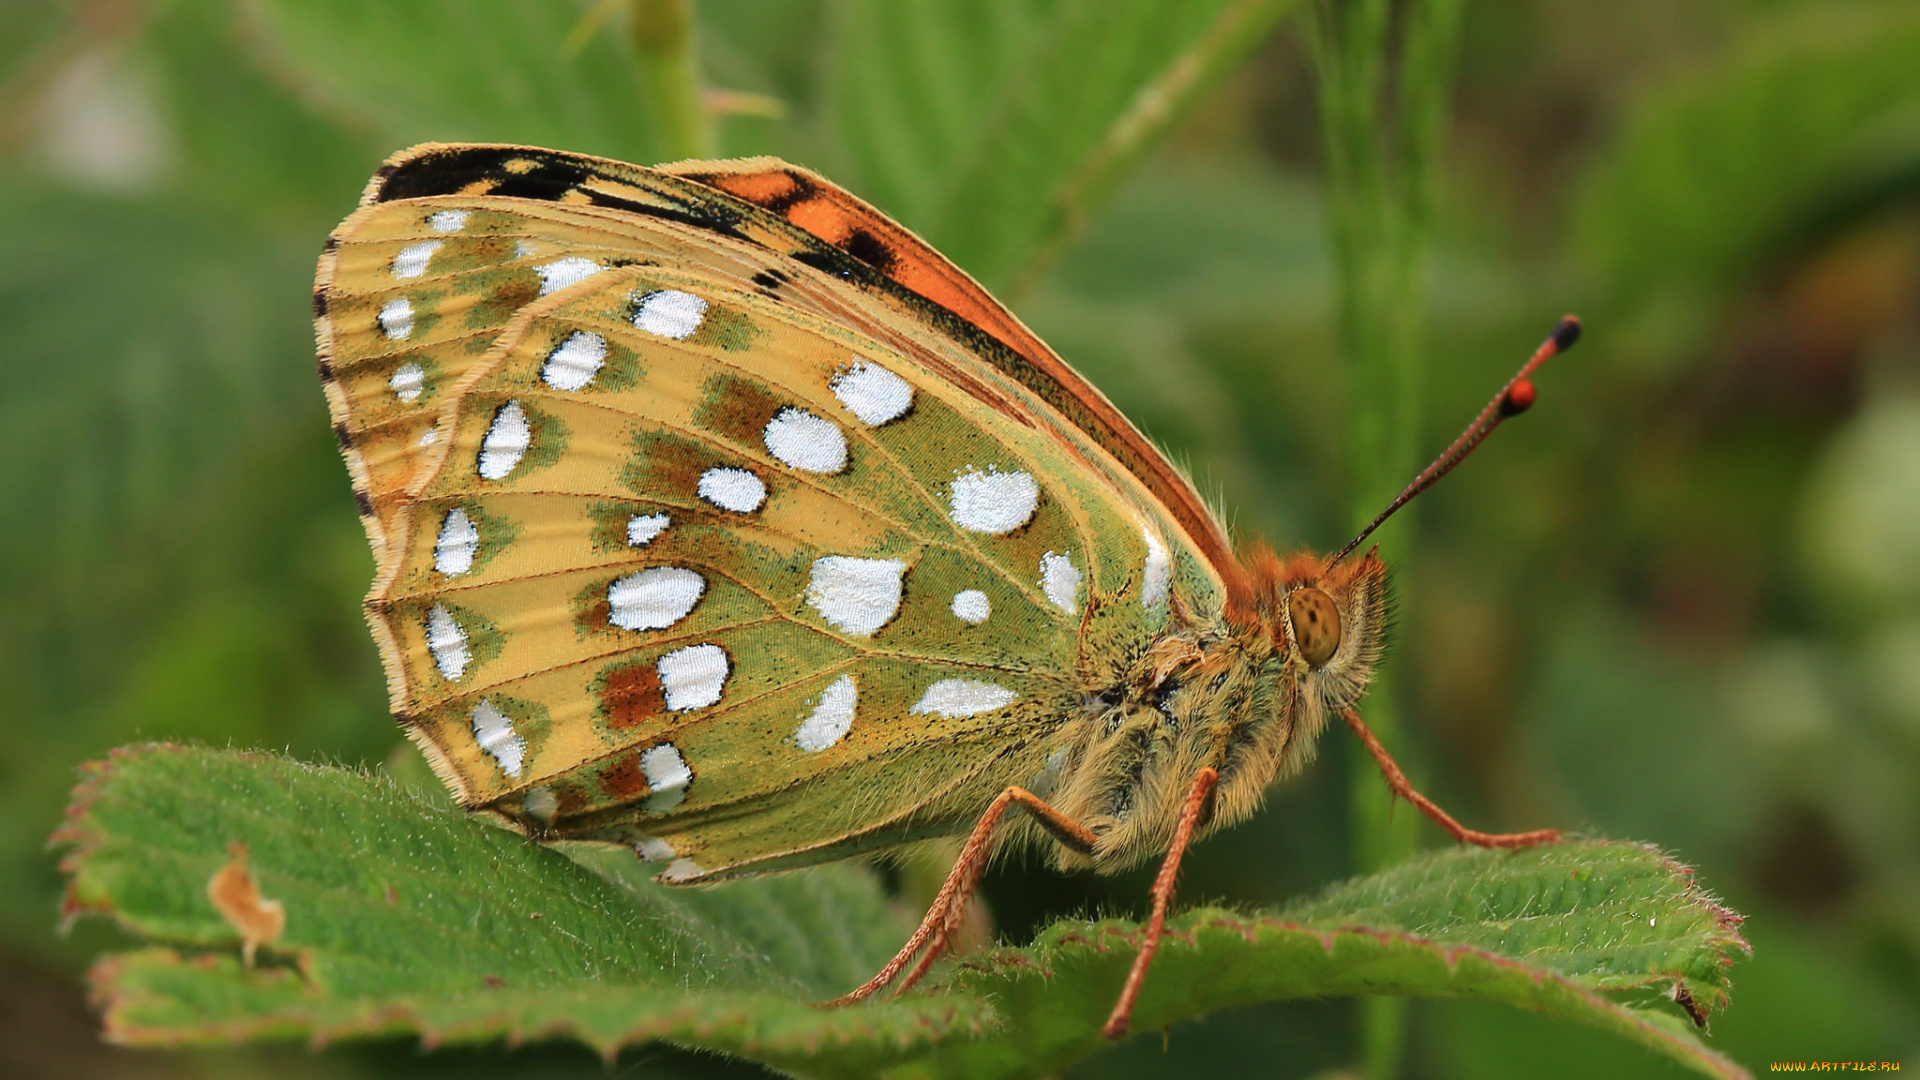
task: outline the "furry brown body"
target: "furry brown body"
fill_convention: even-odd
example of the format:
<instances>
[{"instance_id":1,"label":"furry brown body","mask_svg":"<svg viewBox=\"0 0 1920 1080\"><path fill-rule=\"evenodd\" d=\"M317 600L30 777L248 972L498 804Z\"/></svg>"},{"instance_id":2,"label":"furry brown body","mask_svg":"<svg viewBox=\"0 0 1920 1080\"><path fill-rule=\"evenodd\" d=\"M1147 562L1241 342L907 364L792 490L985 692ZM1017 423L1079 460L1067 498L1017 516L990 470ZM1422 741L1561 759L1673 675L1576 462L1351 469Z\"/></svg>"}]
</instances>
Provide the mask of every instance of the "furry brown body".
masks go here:
<instances>
[{"instance_id":1,"label":"furry brown body","mask_svg":"<svg viewBox=\"0 0 1920 1080\"><path fill-rule=\"evenodd\" d=\"M1167 852L1194 777L1204 767L1220 775L1200 836L1254 814L1273 781L1296 774L1312 759L1317 740L1329 717L1356 703L1366 690L1382 647L1386 568L1374 552L1330 566L1306 552L1283 559L1263 550L1242 564L1246 585L1238 601L1214 613L1197 613L1176 602L1169 628L1146 652L1120 668L1088 672L1086 721L1072 725L1056 755L1062 766L1033 792L1098 837L1091 854L1082 854L1030 815L1007 833L1007 847L1037 843L1050 850L1055 866L1113 873ZM1336 620L1330 629L1324 624L1328 610Z\"/></svg>"}]
</instances>

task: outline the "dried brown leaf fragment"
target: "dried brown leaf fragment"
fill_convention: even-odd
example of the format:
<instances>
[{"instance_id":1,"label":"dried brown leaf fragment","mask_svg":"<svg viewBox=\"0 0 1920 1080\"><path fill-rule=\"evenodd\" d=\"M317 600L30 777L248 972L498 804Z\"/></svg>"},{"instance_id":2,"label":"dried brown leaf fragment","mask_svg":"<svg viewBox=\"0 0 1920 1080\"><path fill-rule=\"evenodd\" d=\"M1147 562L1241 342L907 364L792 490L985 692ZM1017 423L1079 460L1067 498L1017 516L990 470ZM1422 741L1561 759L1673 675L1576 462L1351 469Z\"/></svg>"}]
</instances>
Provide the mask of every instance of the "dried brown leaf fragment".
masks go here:
<instances>
[{"instance_id":1,"label":"dried brown leaf fragment","mask_svg":"<svg viewBox=\"0 0 1920 1080\"><path fill-rule=\"evenodd\" d=\"M286 921L284 905L279 901L264 898L250 870L248 849L244 843L235 841L227 848L232 859L212 875L207 884L207 895L212 904L241 937L243 962L248 969L253 967L256 950L262 945L271 945L284 932Z\"/></svg>"}]
</instances>

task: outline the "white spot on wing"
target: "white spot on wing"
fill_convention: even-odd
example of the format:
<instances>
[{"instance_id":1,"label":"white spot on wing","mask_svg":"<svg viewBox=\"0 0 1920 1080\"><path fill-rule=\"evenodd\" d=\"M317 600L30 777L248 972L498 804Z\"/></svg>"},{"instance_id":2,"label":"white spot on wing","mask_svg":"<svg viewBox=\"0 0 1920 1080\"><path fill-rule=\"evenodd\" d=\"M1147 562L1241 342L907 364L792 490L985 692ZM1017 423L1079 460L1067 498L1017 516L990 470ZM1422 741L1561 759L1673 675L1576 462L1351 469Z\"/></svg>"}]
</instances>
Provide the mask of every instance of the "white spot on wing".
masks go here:
<instances>
[{"instance_id":1,"label":"white spot on wing","mask_svg":"<svg viewBox=\"0 0 1920 1080\"><path fill-rule=\"evenodd\" d=\"M523 772L526 741L513 729L512 720L484 698L470 713L471 724L477 744L495 759L502 771L511 778L518 779Z\"/></svg>"},{"instance_id":2,"label":"white spot on wing","mask_svg":"<svg viewBox=\"0 0 1920 1080\"><path fill-rule=\"evenodd\" d=\"M794 469L821 474L835 474L845 467L847 460L847 447L845 438L839 427L830 421L798 408L788 407L783 409L769 421L763 433L763 440L769 452L778 460Z\"/></svg>"},{"instance_id":3,"label":"white spot on wing","mask_svg":"<svg viewBox=\"0 0 1920 1080\"><path fill-rule=\"evenodd\" d=\"M577 391L589 385L604 364L607 353L607 341L600 335L583 331L576 331L550 353L541 370L541 379L549 385L564 391Z\"/></svg>"},{"instance_id":4,"label":"white spot on wing","mask_svg":"<svg viewBox=\"0 0 1920 1080\"><path fill-rule=\"evenodd\" d=\"M416 445L423 449L432 445L437 441L438 435L438 430L437 426L429 426L422 434L418 440Z\"/></svg>"},{"instance_id":5,"label":"white spot on wing","mask_svg":"<svg viewBox=\"0 0 1920 1080\"><path fill-rule=\"evenodd\" d=\"M641 767L651 790L647 810L654 813L662 813L679 805L684 799L686 789L692 779L691 771L677 748L672 743L663 743L644 751L640 756Z\"/></svg>"},{"instance_id":6,"label":"white spot on wing","mask_svg":"<svg viewBox=\"0 0 1920 1080\"><path fill-rule=\"evenodd\" d=\"M971 625L977 625L987 620L991 612L991 607L989 599L984 592L977 590L964 590L954 595L951 610L956 617Z\"/></svg>"},{"instance_id":7,"label":"white spot on wing","mask_svg":"<svg viewBox=\"0 0 1920 1080\"><path fill-rule=\"evenodd\" d=\"M991 534L1004 534L1025 524L1032 516L1037 506L1038 488L1034 478L1027 472L978 471L971 469L953 481L950 495L951 515L956 525L965 530Z\"/></svg>"},{"instance_id":8,"label":"white spot on wing","mask_svg":"<svg viewBox=\"0 0 1920 1080\"><path fill-rule=\"evenodd\" d=\"M477 469L479 477L489 480L503 479L517 466L530 446L531 432L527 415L518 400L510 400L498 409L483 440L478 457Z\"/></svg>"},{"instance_id":9,"label":"white spot on wing","mask_svg":"<svg viewBox=\"0 0 1920 1080\"><path fill-rule=\"evenodd\" d=\"M752 472L736 468L711 468L702 473L698 483L698 493L701 498L722 509L738 513L749 513L759 509L767 495L764 483Z\"/></svg>"},{"instance_id":10,"label":"white spot on wing","mask_svg":"<svg viewBox=\"0 0 1920 1080\"><path fill-rule=\"evenodd\" d=\"M708 304L705 299L680 290L664 290L649 293L641 298L632 321L636 328L655 335L676 340L684 340L692 336L701 326Z\"/></svg>"},{"instance_id":11,"label":"white spot on wing","mask_svg":"<svg viewBox=\"0 0 1920 1080\"><path fill-rule=\"evenodd\" d=\"M643 861L652 862L660 862L674 860L677 856L677 852L670 843L655 837L642 837L634 846L636 852Z\"/></svg>"},{"instance_id":12,"label":"white spot on wing","mask_svg":"<svg viewBox=\"0 0 1920 1080\"><path fill-rule=\"evenodd\" d=\"M1069 554L1049 551L1041 557L1040 564L1042 591L1053 604L1068 615L1077 612L1076 595L1082 579L1082 573L1074 567Z\"/></svg>"},{"instance_id":13,"label":"white spot on wing","mask_svg":"<svg viewBox=\"0 0 1920 1080\"><path fill-rule=\"evenodd\" d=\"M462 210L443 210L434 213L428 217L427 224L436 231L444 234L458 232L465 227L470 212Z\"/></svg>"},{"instance_id":14,"label":"white spot on wing","mask_svg":"<svg viewBox=\"0 0 1920 1080\"><path fill-rule=\"evenodd\" d=\"M675 650L660 658L657 667L667 707L676 711L687 711L708 706L720 700L724 684L730 672L730 662L724 649L715 644L703 644Z\"/></svg>"},{"instance_id":15,"label":"white spot on wing","mask_svg":"<svg viewBox=\"0 0 1920 1080\"><path fill-rule=\"evenodd\" d=\"M970 716L1004 707L1018 699L1017 693L990 682L967 679L946 679L933 683L909 712L916 714L933 714L948 718L958 718Z\"/></svg>"},{"instance_id":16,"label":"white spot on wing","mask_svg":"<svg viewBox=\"0 0 1920 1080\"><path fill-rule=\"evenodd\" d=\"M419 364L410 362L397 367L388 380L389 387L399 401L411 403L421 397L424 387L424 370Z\"/></svg>"},{"instance_id":17,"label":"white spot on wing","mask_svg":"<svg viewBox=\"0 0 1920 1080\"><path fill-rule=\"evenodd\" d=\"M551 825L558 812L558 800L552 790L545 785L541 785L528 790L522 799L522 808L527 815L543 825Z\"/></svg>"},{"instance_id":18,"label":"white spot on wing","mask_svg":"<svg viewBox=\"0 0 1920 1080\"><path fill-rule=\"evenodd\" d=\"M479 538L476 525L463 507L453 507L444 517L434 548L434 566L437 572L450 576L463 575L471 570L477 551Z\"/></svg>"},{"instance_id":19,"label":"white spot on wing","mask_svg":"<svg viewBox=\"0 0 1920 1080\"><path fill-rule=\"evenodd\" d=\"M660 880L668 882L684 882L703 875L706 871L691 859L679 858L669 864L659 876Z\"/></svg>"},{"instance_id":20,"label":"white spot on wing","mask_svg":"<svg viewBox=\"0 0 1920 1080\"><path fill-rule=\"evenodd\" d=\"M462 677L471 660L467 634L444 605L435 604L428 612L425 628L426 644L437 669L446 681L456 681Z\"/></svg>"},{"instance_id":21,"label":"white spot on wing","mask_svg":"<svg viewBox=\"0 0 1920 1080\"><path fill-rule=\"evenodd\" d=\"M522 238L516 242L514 255L516 259L525 259L533 257L539 253L540 247L537 243Z\"/></svg>"},{"instance_id":22,"label":"white spot on wing","mask_svg":"<svg viewBox=\"0 0 1920 1080\"><path fill-rule=\"evenodd\" d=\"M432 240L408 245L397 253L392 263L392 274L397 279L409 279L421 277L426 270L432 256L442 245L442 241Z\"/></svg>"},{"instance_id":23,"label":"white spot on wing","mask_svg":"<svg viewBox=\"0 0 1920 1080\"><path fill-rule=\"evenodd\" d=\"M1143 523L1141 536L1148 550L1143 563L1142 604L1150 608L1163 604L1167 597L1171 571L1170 554L1165 544Z\"/></svg>"},{"instance_id":24,"label":"white spot on wing","mask_svg":"<svg viewBox=\"0 0 1920 1080\"><path fill-rule=\"evenodd\" d=\"M807 595L808 602L832 625L847 633L862 637L870 635L886 624L897 612L900 604L905 564L899 560L828 556L814 560Z\"/></svg>"},{"instance_id":25,"label":"white spot on wing","mask_svg":"<svg viewBox=\"0 0 1920 1080\"><path fill-rule=\"evenodd\" d=\"M855 683L850 675L843 675L823 691L815 710L800 724L793 737L795 744L800 750L811 753L827 749L841 740L850 728L854 718L857 695Z\"/></svg>"},{"instance_id":26,"label":"white spot on wing","mask_svg":"<svg viewBox=\"0 0 1920 1080\"><path fill-rule=\"evenodd\" d=\"M411 334L414 328L414 313L410 301L405 297L399 297L388 301L383 305L378 315L378 323L387 337L392 340L406 340Z\"/></svg>"},{"instance_id":27,"label":"white spot on wing","mask_svg":"<svg viewBox=\"0 0 1920 1080\"><path fill-rule=\"evenodd\" d=\"M670 517L664 513L647 515L633 515L627 524L626 541L630 547L644 547L661 534L670 524Z\"/></svg>"},{"instance_id":28,"label":"white spot on wing","mask_svg":"<svg viewBox=\"0 0 1920 1080\"><path fill-rule=\"evenodd\" d=\"M830 388L837 398L863 423L869 426L878 426L898 418L906 412L912 403L912 387L902 378L888 370L866 361L861 361L833 377Z\"/></svg>"},{"instance_id":29,"label":"white spot on wing","mask_svg":"<svg viewBox=\"0 0 1920 1080\"><path fill-rule=\"evenodd\" d=\"M607 594L610 607L609 620L612 625L631 630L656 630L671 627L691 612L704 593L705 581L701 575L691 570L678 567L655 567L617 578L610 583Z\"/></svg>"},{"instance_id":30,"label":"white spot on wing","mask_svg":"<svg viewBox=\"0 0 1920 1080\"><path fill-rule=\"evenodd\" d=\"M651 789L658 791L685 786L691 782L692 775L681 754L672 743L663 743L643 752L641 756L641 767Z\"/></svg>"},{"instance_id":31,"label":"white spot on wing","mask_svg":"<svg viewBox=\"0 0 1920 1080\"><path fill-rule=\"evenodd\" d=\"M584 257L572 256L534 267L535 271L542 279L539 295L546 295L585 280L605 269L602 265Z\"/></svg>"}]
</instances>

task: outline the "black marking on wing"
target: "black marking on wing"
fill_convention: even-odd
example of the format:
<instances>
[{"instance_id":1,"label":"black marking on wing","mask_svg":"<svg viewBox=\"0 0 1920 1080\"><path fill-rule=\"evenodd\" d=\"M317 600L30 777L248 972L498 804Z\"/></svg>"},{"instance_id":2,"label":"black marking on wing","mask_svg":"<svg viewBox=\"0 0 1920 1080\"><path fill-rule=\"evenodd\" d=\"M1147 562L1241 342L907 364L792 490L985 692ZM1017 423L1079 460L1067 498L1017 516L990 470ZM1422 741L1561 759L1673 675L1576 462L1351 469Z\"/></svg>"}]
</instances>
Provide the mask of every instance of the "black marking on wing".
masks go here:
<instances>
[{"instance_id":1,"label":"black marking on wing","mask_svg":"<svg viewBox=\"0 0 1920 1080\"><path fill-rule=\"evenodd\" d=\"M555 203L574 192L592 205L674 221L743 240L736 227L743 217L733 199L720 195L710 199L678 201L677 209L626 199L587 187L588 181L602 176L616 183L625 183L617 174L597 168L594 160L556 152L517 147L473 146L431 151L383 167L376 175L377 186L370 202L387 202L405 199L458 194L478 184L486 195Z\"/></svg>"},{"instance_id":2,"label":"black marking on wing","mask_svg":"<svg viewBox=\"0 0 1920 1080\"><path fill-rule=\"evenodd\" d=\"M897 254L877 236L865 229L855 229L839 246L851 256L883 273L889 272L897 261Z\"/></svg>"},{"instance_id":3,"label":"black marking on wing","mask_svg":"<svg viewBox=\"0 0 1920 1080\"><path fill-rule=\"evenodd\" d=\"M791 256L797 261L833 276L848 280L860 280L861 276L852 268L872 269L864 264L855 262L838 249L822 244L820 250L794 252ZM877 286L879 282L875 281L871 283Z\"/></svg>"},{"instance_id":4,"label":"black marking on wing","mask_svg":"<svg viewBox=\"0 0 1920 1080\"><path fill-rule=\"evenodd\" d=\"M819 195L819 189L809 178L792 170L785 170L783 174L790 180L791 186L783 193L767 200L762 204L764 208L782 216L794 205L811 200Z\"/></svg>"}]
</instances>

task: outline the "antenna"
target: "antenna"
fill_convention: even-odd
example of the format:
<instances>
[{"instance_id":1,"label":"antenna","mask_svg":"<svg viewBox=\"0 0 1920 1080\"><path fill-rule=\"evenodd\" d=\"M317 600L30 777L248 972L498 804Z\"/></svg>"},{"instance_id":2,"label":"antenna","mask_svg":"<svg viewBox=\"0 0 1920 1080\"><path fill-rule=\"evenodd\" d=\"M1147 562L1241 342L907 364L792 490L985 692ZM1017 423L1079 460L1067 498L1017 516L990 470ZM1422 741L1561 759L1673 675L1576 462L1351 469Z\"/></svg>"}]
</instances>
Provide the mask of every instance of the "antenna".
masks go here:
<instances>
[{"instance_id":1,"label":"antenna","mask_svg":"<svg viewBox=\"0 0 1920 1080\"><path fill-rule=\"evenodd\" d=\"M1424 470L1357 535L1326 563L1330 566L1341 561L1405 504L1437 482L1467 457L1505 420L1526 411L1534 402L1537 391L1529 376L1548 359L1572 347L1580 337L1581 325L1577 317L1569 315L1561 319L1551 334L1447 449Z\"/></svg>"}]
</instances>

